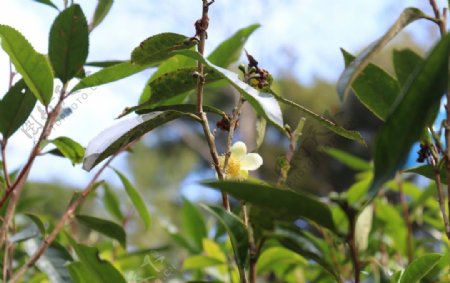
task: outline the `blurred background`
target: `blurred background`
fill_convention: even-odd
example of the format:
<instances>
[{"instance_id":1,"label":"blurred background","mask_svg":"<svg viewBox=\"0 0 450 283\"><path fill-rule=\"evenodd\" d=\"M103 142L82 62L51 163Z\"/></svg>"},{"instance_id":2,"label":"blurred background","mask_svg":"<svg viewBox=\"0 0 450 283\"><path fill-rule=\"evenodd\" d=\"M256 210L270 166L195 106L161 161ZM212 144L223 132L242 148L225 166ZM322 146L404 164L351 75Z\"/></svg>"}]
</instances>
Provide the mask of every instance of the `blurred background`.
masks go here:
<instances>
[{"instance_id":1,"label":"blurred background","mask_svg":"<svg viewBox=\"0 0 450 283\"><path fill-rule=\"evenodd\" d=\"M380 121L351 96L343 105L338 99L334 86L345 65L339 47L355 54L384 33L405 7L416 6L431 14L427 1L418 0L404 1L387 0L371 1L260 0L232 1L217 0L211 7L206 53L211 52L219 44L239 29L255 23L263 25L249 38L246 48L275 79L274 88L282 95L326 116L349 129L360 131L368 143L367 147L340 138L308 120L300 142L301 148L294 157L292 170L287 183L292 189L309 191L319 195L332 191L344 191L354 180L354 173L320 151L320 145L343 149L365 159L370 159L371 143ZM218 201L218 195L198 185L199 180L215 177L200 129L186 126L188 122L180 120L150 133L129 153L115 160L113 166L122 170L132 181L144 196L153 213L163 220L155 224L146 238L139 235L138 241L165 244L164 230L171 223L177 223L181 196L197 201ZM102 24L92 32L88 61L128 60L132 50L145 38L158 33L169 31L194 36L194 22L201 16L200 1L184 0L137 0L123 1L117 0ZM154 70L148 70L123 80L74 94L65 106L72 108L72 114L58 124L51 137L68 136L84 146L101 131L115 123L115 119L125 107L136 105L146 82ZM65 207L73 191L84 187L92 175L64 159L43 155L37 161L31 173L29 187L26 191L28 198L34 200L32 210L57 215ZM0 24L11 25L23 33L38 51L46 54L49 29L58 11L30 0L0 1ZM422 20L414 23L403 31L376 59L376 63L392 73L391 58L392 50L407 46L422 55L439 37L438 30L431 23ZM263 146L258 150L265 162L257 176L268 181L276 181L279 157L285 153L288 145L287 140L277 130L269 128ZM11 168L20 168L37 136L29 135L19 131L10 141L7 154ZM231 111L235 94L232 88L213 88L206 91L206 103ZM245 140L250 151L255 148L254 114L246 107L236 139ZM0 51L0 93L5 93L8 85L9 59ZM107 216L98 197L94 196L84 207L103 217ZM102 176L123 197L120 181L113 172L108 172ZM284 107L285 122L294 127L302 116ZM89 20L95 8L96 1L78 1ZM139 223L130 223L129 229L139 232ZM32 115L34 120L42 119L37 108ZM53 1L62 8L62 1ZM121 205L126 209L128 204L124 201ZM219 142L224 136L218 133ZM212 128L217 121L211 120ZM91 67L90 72L99 70Z\"/></svg>"}]
</instances>

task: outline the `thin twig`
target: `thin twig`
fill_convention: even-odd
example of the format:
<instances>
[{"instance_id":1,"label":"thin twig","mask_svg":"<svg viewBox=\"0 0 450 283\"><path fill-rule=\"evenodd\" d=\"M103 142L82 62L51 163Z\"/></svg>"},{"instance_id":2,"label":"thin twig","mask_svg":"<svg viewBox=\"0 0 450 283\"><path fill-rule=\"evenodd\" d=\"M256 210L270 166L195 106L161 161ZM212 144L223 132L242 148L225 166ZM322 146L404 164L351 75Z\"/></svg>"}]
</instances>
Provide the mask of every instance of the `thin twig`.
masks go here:
<instances>
[{"instance_id":1,"label":"thin twig","mask_svg":"<svg viewBox=\"0 0 450 283\"><path fill-rule=\"evenodd\" d=\"M2 140L0 145L1 149L2 166L6 188L6 191L10 190L11 184L11 182L7 165L6 154L7 139L3 139L5 140Z\"/></svg>"},{"instance_id":2,"label":"thin twig","mask_svg":"<svg viewBox=\"0 0 450 283\"><path fill-rule=\"evenodd\" d=\"M414 257L413 236L413 232L412 223L408 206L404 192L403 183L403 181L400 174L397 173L396 178L397 184L399 188L399 194L403 217L407 228L407 251L408 263L411 263Z\"/></svg>"},{"instance_id":3,"label":"thin twig","mask_svg":"<svg viewBox=\"0 0 450 283\"><path fill-rule=\"evenodd\" d=\"M105 163L97 172L83 191L77 199L68 207L63 215L58 222L50 235L43 240L43 242L33 255L12 277L9 283L13 283L18 281L26 272L30 268L35 264L37 260L41 257L51 244L56 238L65 225L68 220L73 217L74 213L77 209L83 202L90 193L94 190L96 186L93 186L99 177L119 153L123 152L124 149L118 151L115 155L111 156Z\"/></svg>"}]
</instances>

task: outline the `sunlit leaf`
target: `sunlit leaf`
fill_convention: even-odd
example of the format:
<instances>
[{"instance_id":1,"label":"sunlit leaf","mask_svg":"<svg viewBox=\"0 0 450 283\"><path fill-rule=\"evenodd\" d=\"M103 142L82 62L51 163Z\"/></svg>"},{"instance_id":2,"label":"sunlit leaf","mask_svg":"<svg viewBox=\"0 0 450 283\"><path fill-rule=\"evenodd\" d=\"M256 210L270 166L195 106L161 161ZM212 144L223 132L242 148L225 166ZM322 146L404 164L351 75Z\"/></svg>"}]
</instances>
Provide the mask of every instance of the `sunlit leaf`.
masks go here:
<instances>
[{"instance_id":1,"label":"sunlit leaf","mask_svg":"<svg viewBox=\"0 0 450 283\"><path fill-rule=\"evenodd\" d=\"M90 27L89 27L91 31L99 25L104 19L109 12L112 6L113 2L113 0L98 0L98 1L94 14L92 21L90 24Z\"/></svg>"},{"instance_id":2,"label":"sunlit leaf","mask_svg":"<svg viewBox=\"0 0 450 283\"><path fill-rule=\"evenodd\" d=\"M196 207L187 199L183 198L183 205L181 211L181 222L183 226L183 234L188 237L199 254L202 251L203 239L207 237L208 232L204 221L202 216Z\"/></svg>"},{"instance_id":3,"label":"sunlit leaf","mask_svg":"<svg viewBox=\"0 0 450 283\"><path fill-rule=\"evenodd\" d=\"M188 49L195 46L195 41L183 35L178 34L174 33L162 33L150 37L140 43L140 45L134 49L131 55L131 61L136 64L143 65L155 64L169 58L174 55L173 51L179 50Z\"/></svg>"},{"instance_id":4,"label":"sunlit leaf","mask_svg":"<svg viewBox=\"0 0 450 283\"><path fill-rule=\"evenodd\" d=\"M401 169L406 161L411 147L421 136L425 127L429 122L431 116L435 114L436 105L438 105L447 87L448 77L448 58L450 50L450 35L446 35L433 49L428 57L420 66L414 76L403 88L398 102L392 110L378 133L375 144L374 163L375 167L374 180L370 189L370 197L375 196L382 184L393 177L397 170ZM411 115L411 113L418 113L418 115Z\"/></svg>"},{"instance_id":5,"label":"sunlit leaf","mask_svg":"<svg viewBox=\"0 0 450 283\"><path fill-rule=\"evenodd\" d=\"M260 274L271 271L275 268L280 265L290 265L295 266L302 265L306 265L307 261L303 257L296 253L290 250L283 247L279 247L275 246L276 247L271 247L263 251L260 256L257 262L257 273Z\"/></svg>"},{"instance_id":6,"label":"sunlit leaf","mask_svg":"<svg viewBox=\"0 0 450 283\"><path fill-rule=\"evenodd\" d=\"M265 185L252 183L229 181L221 181L219 182L205 182L204 184L215 189L219 189L232 195L239 199L249 203L290 215L297 218L304 218L315 222L320 225L333 231L337 231L332 218L331 212L325 203L321 202L313 196L286 189L282 189Z\"/></svg>"},{"instance_id":7,"label":"sunlit leaf","mask_svg":"<svg viewBox=\"0 0 450 283\"><path fill-rule=\"evenodd\" d=\"M426 254L416 259L410 264L406 267L400 278L399 283L411 283L420 282L421 279L426 276L437 263L441 259L442 255L438 254Z\"/></svg>"},{"instance_id":8,"label":"sunlit leaf","mask_svg":"<svg viewBox=\"0 0 450 283\"><path fill-rule=\"evenodd\" d=\"M404 172L411 173L415 173L423 176L435 181L435 177L436 173L434 167L431 165L422 165L420 166L406 169ZM441 183L446 184L447 182L447 174L445 166L443 166L440 171L440 173Z\"/></svg>"},{"instance_id":9,"label":"sunlit leaf","mask_svg":"<svg viewBox=\"0 0 450 283\"><path fill-rule=\"evenodd\" d=\"M200 255L193 255L195 256L188 257L183 263L183 270L201 269L214 266L222 265L227 263L212 257Z\"/></svg>"},{"instance_id":10,"label":"sunlit leaf","mask_svg":"<svg viewBox=\"0 0 450 283\"><path fill-rule=\"evenodd\" d=\"M88 55L89 41L87 21L80 5L74 4L60 13L56 18L51 27L49 38L49 58L56 76L64 83L75 77L79 73L83 70L83 66Z\"/></svg>"},{"instance_id":11,"label":"sunlit leaf","mask_svg":"<svg viewBox=\"0 0 450 283\"><path fill-rule=\"evenodd\" d=\"M102 234L106 236L116 240L120 243L122 247L126 248L126 235L125 231L123 227L111 221L90 216L86 215L79 215L79 214L75 216L79 222L83 224L89 228Z\"/></svg>"},{"instance_id":12,"label":"sunlit leaf","mask_svg":"<svg viewBox=\"0 0 450 283\"><path fill-rule=\"evenodd\" d=\"M223 68L227 68L231 64L235 62L240 58L244 44L245 44L248 38L254 31L261 26L258 24L254 24L247 27L243 28L239 30L229 38L221 43L208 57L208 60L212 63L218 66Z\"/></svg>"},{"instance_id":13,"label":"sunlit leaf","mask_svg":"<svg viewBox=\"0 0 450 283\"><path fill-rule=\"evenodd\" d=\"M348 93L354 81L369 63L372 58L393 38L405 27L416 20L427 17L421 10L414 8L406 8L395 22L383 36L364 49L357 57L344 71L341 75L337 83L337 89L341 98L344 98Z\"/></svg>"},{"instance_id":14,"label":"sunlit leaf","mask_svg":"<svg viewBox=\"0 0 450 283\"><path fill-rule=\"evenodd\" d=\"M53 91L53 75L51 67L46 57L43 55L35 51L33 47L23 35L12 27L5 25L0 25L0 42L2 47L9 56L16 69L22 76L25 82L32 92L41 103L45 105L48 105L52 97Z\"/></svg>"},{"instance_id":15,"label":"sunlit leaf","mask_svg":"<svg viewBox=\"0 0 450 283\"><path fill-rule=\"evenodd\" d=\"M13 135L20 127L24 124L31 113L36 103L36 97L32 93L23 80L19 80L6 94L0 102L0 131L3 135L3 138L6 139Z\"/></svg>"},{"instance_id":16,"label":"sunlit leaf","mask_svg":"<svg viewBox=\"0 0 450 283\"><path fill-rule=\"evenodd\" d=\"M67 137L58 137L58 138L51 140L49 140L49 142L55 145L57 150L55 151L50 151L49 153L57 155L61 154L63 156L71 160L72 164L82 163L85 151L83 147L80 144L73 140Z\"/></svg>"},{"instance_id":17,"label":"sunlit leaf","mask_svg":"<svg viewBox=\"0 0 450 283\"><path fill-rule=\"evenodd\" d=\"M137 190L126 177L126 176L119 171L115 169L114 170L119 177L123 185L125 190L138 213L141 217L144 223L146 229L150 226L151 220L150 214L144 201L142 197Z\"/></svg>"},{"instance_id":18,"label":"sunlit leaf","mask_svg":"<svg viewBox=\"0 0 450 283\"><path fill-rule=\"evenodd\" d=\"M338 149L329 147L322 147L321 149L326 153L335 159L339 161L348 167L355 170L360 171L367 171L372 169L370 163L360 158Z\"/></svg>"}]
</instances>

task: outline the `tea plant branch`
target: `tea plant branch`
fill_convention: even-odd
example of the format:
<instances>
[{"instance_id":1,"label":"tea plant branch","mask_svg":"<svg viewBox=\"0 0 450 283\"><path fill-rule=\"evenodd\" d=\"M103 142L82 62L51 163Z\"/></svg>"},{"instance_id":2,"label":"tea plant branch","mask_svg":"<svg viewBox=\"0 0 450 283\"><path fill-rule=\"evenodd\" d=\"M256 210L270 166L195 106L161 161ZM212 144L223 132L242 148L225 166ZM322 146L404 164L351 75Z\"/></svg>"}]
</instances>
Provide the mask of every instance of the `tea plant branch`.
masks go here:
<instances>
[{"instance_id":1,"label":"tea plant branch","mask_svg":"<svg viewBox=\"0 0 450 283\"><path fill-rule=\"evenodd\" d=\"M118 155L131 145L129 145L124 147L115 154L109 158L101 168L96 173L77 199L72 203L68 207L53 230L48 236L44 238L43 242L39 248L35 252L31 258L13 275L11 279L8 283L12 283L16 282L25 274L27 270L33 266L49 247L64 227L69 219L73 217L74 214L77 209L83 202L90 193L96 188L95 184L97 180L103 172L110 164L115 158Z\"/></svg>"},{"instance_id":2,"label":"tea plant branch","mask_svg":"<svg viewBox=\"0 0 450 283\"><path fill-rule=\"evenodd\" d=\"M5 188L6 186L5 192L9 190L10 190L11 184L11 182L7 165L6 154L7 139L3 139L5 140L1 140L0 145L1 149L1 153L2 167L5 183Z\"/></svg>"},{"instance_id":3,"label":"tea plant branch","mask_svg":"<svg viewBox=\"0 0 450 283\"><path fill-rule=\"evenodd\" d=\"M196 89L197 103L197 116L200 118L205 137L207 141L214 167L218 176L219 180L223 180L224 176L219 164L219 156L217 152L217 148L215 143L215 139L209 127L208 119L206 114L203 110L203 101L205 78L204 66L202 62L198 61L197 70L197 85ZM209 12L209 6L214 3L214 0L209 1L207 0L202 0L203 4L202 7L202 15L201 19L197 20L195 24L196 32L196 36L198 36L199 42L197 47L198 51L201 55L204 55L204 51L207 34L207 30L209 23L208 10ZM222 192L222 197L223 207L228 211L230 211L230 207L228 197L226 193Z\"/></svg>"},{"instance_id":4,"label":"tea plant branch","mask_svg":"<svg viewBox=\"0 0 450 283\"><path fill-rule=\"evenodd\" d=\"M16 180L6 192L0 201L0 208L4 205L8 199L10 199L2 225L0 229L0 246L2 246L6 239L9 226L14 215L15 209L26 181L35 159L40 154L42 141L48 138L55 123L61 111L63 100L67 86L65 84L61 89L58 101L54 109L49 112L47 106L46 109L48 116L41 133L34 147L33 148L25 165L19 174Z\"/></svg>"},{"instance_id":5,"label":"tea plant branch","mask_svg":"<svg viewBox=\"0 0 450 283\"><path fill-rule=\"evenodd\" d=\"M407 250L408 264L411 263L414 257L413 236L413 232L412 223L408 206L404 192L403 183L403 181L400 174L396 173L396 181L399 189L400 205L401 203L402 212L406 227L407 227L407 246L406 244Z\"/></svg>"}]
</instances>

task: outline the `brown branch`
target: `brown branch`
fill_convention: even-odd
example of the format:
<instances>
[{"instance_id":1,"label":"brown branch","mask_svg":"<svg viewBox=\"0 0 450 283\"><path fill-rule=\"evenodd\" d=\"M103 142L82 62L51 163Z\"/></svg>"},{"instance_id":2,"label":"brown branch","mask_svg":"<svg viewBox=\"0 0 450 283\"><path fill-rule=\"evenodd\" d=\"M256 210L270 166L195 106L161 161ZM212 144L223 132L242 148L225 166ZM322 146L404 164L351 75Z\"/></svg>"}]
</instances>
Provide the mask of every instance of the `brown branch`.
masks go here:
<instances>
[{"instance_id":1,"label":"brown branch","mask_svg":"<svg viewBox=\"0 0 450 283\"><path fill-rule=\"evenodd\" d=\"M44 239L42 244L28 261L13 275L11 279L8 283L12 283L16 282L25 274L27 270L33 266L36 262L44 253L48 249L51 244L56 238L65 225L67 220L73 217L75 211L83 202L90 193L94 190L96 186L93 186L99 177L119 153L123 152L124 149L121 149L114 155L110 157L107 161L97 172L83 191L78 199L76 199L73 203L69 205L65 212L58 222L50 235Z\"/></svg>"}]
</instances>

